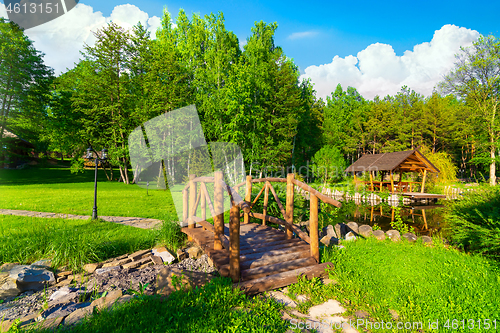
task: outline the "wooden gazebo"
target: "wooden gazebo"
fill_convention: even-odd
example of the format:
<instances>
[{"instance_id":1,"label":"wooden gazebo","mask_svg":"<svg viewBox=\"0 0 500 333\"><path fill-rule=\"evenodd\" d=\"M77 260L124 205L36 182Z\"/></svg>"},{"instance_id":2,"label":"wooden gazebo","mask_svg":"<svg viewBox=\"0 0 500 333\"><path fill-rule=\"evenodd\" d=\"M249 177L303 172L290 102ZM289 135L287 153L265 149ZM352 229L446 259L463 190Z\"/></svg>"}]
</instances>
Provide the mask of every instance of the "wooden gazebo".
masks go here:
<instances>
[{"instance_id":1,"label":"wooden gazebo","mask_svg":"<svg viewBox=\"0 0 500 333\"><path fill-rule=\"evenodd\" d=\"M403 192L412 192L412 184L421 184L421 193L424 193L425 183L427 172L438 173L439 169L434 166L419 150L415 149L414 150L377 154L365 154L345 170L345 172L353 172L356 181L356 173L370 172L370 181L368 182L372 191L377 189L381 191L384 187L389 188L392 193L396 191ZM423 175L422 182L402 182L402 174L405 172L418 172ZM389 173L390 177L390 181L386 182L383 181L384 173ZM375 171L381 174L381 181L376 181L374 175ZM394 173L399 173L399 179L395 182Z\"/></svg>"}]
</instances>

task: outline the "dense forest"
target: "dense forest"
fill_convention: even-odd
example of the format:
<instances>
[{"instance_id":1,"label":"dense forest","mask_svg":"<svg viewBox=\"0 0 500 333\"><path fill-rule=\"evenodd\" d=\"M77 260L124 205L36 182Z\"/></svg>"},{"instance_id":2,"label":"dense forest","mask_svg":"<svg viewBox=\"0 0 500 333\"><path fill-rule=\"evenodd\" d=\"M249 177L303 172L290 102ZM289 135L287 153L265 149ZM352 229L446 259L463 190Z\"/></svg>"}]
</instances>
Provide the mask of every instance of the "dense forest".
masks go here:
<instances>
[{"instance_id":1,"label":"dense forest","mask_svg":"<svg viewBox=\"0 0 500 333\"><path fill-rule=\"evenodd\" d=\"M35 145L34 154L56 152L65 156L73 156L75 167L81 166L81 159L87 146L108 148L111 163L120 170L121 177L126 183L133 181L125 170L130 168L127 137L136 127L161 114L193 103L198 110L206 140L235 143L241 148L248 173L269 173L292 167L310 166L316 171L320 165L335 171L324 175L332 181L342 178L342 170L362 155L419 148L430 154L440 154L453 163L460 178L487 179L494 185L500 126L496 115L500 85L500 43L494 36L482 37L470 47L461 50L454 68L430 96L425 97L405 86L395 95L366 100L352 87L332 86L332 92L325 101L316 97L312 82L299 79L300 74L297 66L274 41L277 24L256 23L242 49L235 34L225 28L223 13L188 17L181 9L174 24L168 12L164 12L161 27L153 39L141 24L128 31L113 23L95 32L96 42L93 46L85 45L80 61L71 69L56 77L21 29L0 18L0 137L3 141L0 162L6 161L10 152L9 141L3 134L7 129Z\"/></svg>"}]
</instances>

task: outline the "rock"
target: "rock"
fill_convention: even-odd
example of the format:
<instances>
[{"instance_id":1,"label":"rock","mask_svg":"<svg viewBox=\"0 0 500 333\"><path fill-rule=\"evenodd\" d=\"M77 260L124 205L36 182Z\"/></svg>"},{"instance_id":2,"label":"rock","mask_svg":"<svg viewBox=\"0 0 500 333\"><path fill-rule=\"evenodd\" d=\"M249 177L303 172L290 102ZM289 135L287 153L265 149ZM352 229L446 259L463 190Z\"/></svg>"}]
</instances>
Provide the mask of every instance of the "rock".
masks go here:
<instances>
[{"instance_id":1,"label":"rock","mask_svg":"<svg viewBox=\"0 0 500 333\"><path fill-rule=\"evenodd\" d=\"M72 275L73 272L71 271L62 271L64 272L60 272L56 274L57 278L66 277L70 275Z\"/></svg>"},{"instance_id":2,"label":"rock","mask_svg":"<svg viewBox=\"0 0 500 333\"><path fill-rule=\"evenodd\" d=\"M188 254L181 249L178 249L176 252L176 254L178 261L181 261L187 258L188 258Z\"/></svg>"},{"instance_id":3,"label":"rock","mask_svg":"<svg viewBox=\"0 0 500 333\"><path fill-rule=\"evenodd\" d=\"M131 300L136 296L133 295L123 295L114 302L113 305L117 304L121 304L127 302Z\"/></svg>"},{"instance_id":4,"label":"rock","mask_svg":"<svg viewBox=\"0 0 500 333\"><path fill-rule=\"evenodd\" d=\"M136 268L147 263L147 262L151 262L151 256L147 257L145 257L139 260L130 262L131 263L124 264L123 267L125 269L131 269Z\"/></svg>"},{"instance_id":5,"label":"rock","mask_svg":"<svg viewBox=\"0 0 500 333\"><path fill-rule=\"evenodd\" d=\"M37 291L42 290L46 286L50 284L55 284L55 278L53 273L45 269L39 268L34 268L26 265L22 265L12 269L10 272L10 278L17 280L17 286L22 292L28 290L33 290Z\"/></svg>"},{"instance_id":6,"label":"rock","mask_svg":"<svg viewBox=\"0 0 500 333\"><path fill-rule=\"evenodd\" d=\"M357 239L356 235L353 231L349 231L345 236L345 240L348 241L352 241Z\"/></svg>"},{"instance_id":7,"label":"rock","mask_svg":"<svg viewBox=\"0 0 500 333\"><path fill-rule=\"evenodd\" d=\"M3 300L9 298L18 296L21 292L18 288L11 288L7 289L0 289L0 300Z\"/></svg>"},{"instance_id":8,"label":"rock","mask_svg":"<svg viewBox=\"0 0 500 333\"><path fill-rule=\"evenodd\" d=\"M386 235L384 231L380 230L374 230L376 231L372 231L372 235L379 240L384 240L386 239Z\"/></svg>"},{"instance_id":9,"label":"rock","mask_svg":"<svg viewBox=\"0 0 500 333\"><path fill-rule=\"evenodd\" d=\"M51 308L50 308L42 313L42 317L45 318L50 319L54 319L58 317L65 317L70 314L79 309L87 306L91 304L89 303L75 303L71 302L73 303L61 303Z\"/></svg>"},{"instance_id":10,"label":"rock","mask_svg":"<svg viewBox=\"0 0 500 333\"><path fill-rule=\"evenodd\" d=\"M116 266L112 267L100 268L95 271L96 272L94 273L99 275L108 272L118 270L120 270L120 266ZM125 264L124 266L127 265L129 264Z\"/></svg>"},{"instance_id":11,"label":"rock","mask_svg":"<svg viewBox=\"0 0 500 333\"><path fill-rule=\"evenodd\" d=\"M396 321L399 319L399 315L398 314L395 310L391 309L389 309L389 313L390 313L393 320Z\"/></svg>"},{"instance_id":12,"label":"rock","mask_svg":"<svg viewBox=\"0 0 500 333\"><path fill-rule=\"evenodd\" d=\"M421 238L423 243L426 244L432 244L432 238L428 236L422 236Z\"/></svg>"},{"instance_id":13,"label":"rock","mask_svg":"<svg viewBox=\"0 0 500 333\"><path fill-rule=\"evenodd\" d=\"M171 264L176 258L164 247L160 247L158 248L154 248L152 251L153 255L161 257L164 263Z\"/></svg>"},{"instance_id":14,"label":"rock","mask_svg":"<svg viewBox=\"0 0 500 333\"><path fill-rule=\"evenodd\" d=\"M63 287L61 288L50 296L49 298L49 302L58 302L58 301L63 299L69 294L73 291L68 287Z\"/></svg>"},{"instance_id":15,"label":"rock","mask_svg":"<svg viewBox=\"0 0 500 333\"><path fill-rule=\"evenodd\" d=\"M367 237L371 236L373 231L371 226L367 225L361 225L360 227L359 225L358 232L359 230L358 234L366 238Z\"/></svg>"},{"instance_id":16,"label":"rock","mask_svg":"<svg viewBox=\"0 0 500 333\"><path fill-rule=\"evenodd\" d=\"M110 308L114 303L116 301L121 297L123 296L122 291L120 290L115 290L110 292L104 297L99 298L95 300L91 303L91 307L95 307L100 310L104 309L105 308Z\"/></svg>"},{"instance_id":17,"label":"rock","mask_svg":"<svg viewBox=\"0 0 500 333\"><path fill-rule=\"evenodd\" d=\"M0 266L0 272L11 272L9 271L17 266L21 266L19 264L15 263L6 263Z\"/></svg>"},{"instance_id":18,"label":"rock","mask_svg":"<svg viewBox=\"0 0 500 333\"><path fill-rule=\"evenodd\" d=\"M30 265L31 267L38 268L43 268L47 269L51 267L51 260L49 259L44 259L35 262Z\"/></svg>"},{"instance_id":19,"label":"rock","mask_svg":"<svg viewBox=\"0 0 500 333\"><path fill-rule=\"evenodd\" d=\"M67 316L64 320L63 324L66 325L70 325L74 324L82 319L87 316L91 315L93 311L93 308L89 305L90 306L83 307L78 309Z\"/></svg>"},{"instance_id":20,"label":"rock","mask_svg":"<svg viewBox=\"0 0 500 333\"><path fill-rule=\"evenodd\" d=\"M272 291L267 294L278 302L286 306L293 307L297 307L297 306L296 302L295 302L286 295L284 293L277 291Z\"/></svg>"},{"instance_id":21,"label":"rock","mask_svg":"<svg viewBox=\"0 0 500 333\"><path fill-rule=\"evenodd\" d=\"M346 225L342 223L339 223L334 226L335 232L337 236L339 239L344 237L346 233Z\"/></svg>"},{"instance_id":22,"label":"rock","mask_svg":"<svg viewBox=\"0 0 500 333\"><path fill-rule=\"evenodd\" d=\"M152 262L156 265L162 265L163 263L163 261L161 257L154 255L151 258Z\"/></svg>"},{"instance_id":23,"label":"rock","mask_svg":"<svg viewBox=\"0 0 500 333\"><path fill-rule=\"evenodd\" d=\"M168 267L164 267L159 273L156 280L156 289L158 294L164 295L168 295L174 291L179 290L186 290L193 287L198 286L202 286L209 282L213 277L213 276L203 272L189 271L184 271L176 268Z\"/></svg>"},{"instance_id":24,"label":"rock","mask_svg":"<svg viewBox=\"0 0 500 333\"><path fill-rule=\"evenodd\" d=\"M333 245L337 245L339 244L339 240L337 238L327 235L320 240L320 242L327 246Z\"/></svg>"},{"instance_id":25,"label":"rock","mask_svg":"<svg viewBox=\"0 0 500 333\"><path fill-rule=\"evenodd\" d=\"M102 265L102 268L113 267L117 266L121 266L128 263L132 261L132 259L128 258L123 258L125 259L115 260L111 262L107 263L106 263Z\"/></svg>"},{"instance_id":26,"label":"rock","mask_svg":"<svg viewBox=\"0 0 500 333\"><path fill-rule=\"evenodd\" d=\"M355 316L362 319L367 319L369 317L369 313L368 313L365 311L361 310L357 310L355 313Z\"/></svg>"},{"instance_id":27,"label":"rock","mask_svg":"<svg viewBox=\"0 0 500 333\"><path fill-rule=\"evenodd\" d=\"M401 236L406 239L410 242L415 242L417 240L417 236L415 234L411 233L406 233Z\"/></svg>"},{"instance_id":28,"label":"rock","mask_svg":"<svg viewBox=\"0 0 500 333\"><path fill-rule=\"evenodd\" d=\"M333 284L337 284L338 282L334 280L328 278L324 278L323 277L322 282L324 285Z\"/></svg>"},{"instance_id":29,"label":"rock","mask_svg":"<svg viewBox=\"0 0 500 333\"><path fill-rule=\"evenodd\" d=\"M96 270L97 269L101 267L102 266L98 263L92 263L84 265L83 269L88 273L91 274L95 272Z\"/></svg>"},{"instance_id":30,"label":"rock","mask_svg":"<svg viewBox=\"0 0 500 333\"><path fill-rule=\"evenodd\" d=\"M39 313L32 313L30 314L29 314L20 318L20 320L19 327L27 325L34 322L39 316Z\"/></svg>"},{"instance_id":31,"label":"rock","mask_svg":"<svg viewBox=\"0 0 500 333\"><path fill-rule=\"evenodd\" d=\"M359 228L357 223L355 222L349 222L348 221L347 226L350 230L356 234L360 233L358 232Z\"/></svg>"},{"instance_id":32,"label":"rock","mask_svg":"<svg viewBox=\"0 0 500 333\"><path fill-rule=\"evenodd\" d=\"M42 323L41 328L44 329L54 329L56 328L61 324L64 319L64 317L56 317L58 318L53 318L44 320Z\"/></svg>"},{"instance_id":33,"label":"rock","mask_svg":"<svg viewBox=\"0 0 500 333\"><path fill-rule=\"evenodd\" d=\"M0 332L5 332L9 331L9 330L14 322L14 320L15 319L11 320L0 321Z\"/></svg>"},{"instance_id":34,"label":"rock","mask_svg":"<svg viewBox=\"0 0 500 333\"><path fill-rule=\"evenodd\" d=\"M326 228L326 235L333 237L338 238L334 228L333 225L328 225Z\"/></svg>"},{"instance_id":35,"label":"rock","mask_svg":"<svg viewBox=\"0 0 500 333\"><path fill-rule=\"evenodd\" d=\"M63 280L56 284L55 286L57 287L61 287L68 286L70 284L71 284L72 281L68 279L63 279Z\"/></svg>"},{"instance_id":36,"label":"rock","mask_svg":"<svg viewBox=\"0 0 500 333\"><path fill-rule=\"evenodd\" d=\"M201 257L202 253L201 249L195 246L192 246L194 247L191 247L185 251L189 254L189 258L195 259L199 259Z\"/></svg>"},{"instance_id":37,"label":"rock","mask_svg":"<svg viewBox=\"0 0 500 333\"><path fill-rule=\"evenodd\" d=\"M388 237L393 241L399 241L401 237L399 231L395 230L390 230L386 232L387 237Z\"/></svg>"},{"instance_id":38,"label":"rock","mask_svg":"<svg viewBox=\"0 0 500 333\"><path fill-rule=\"evenodd\" d=\"M309 316L313 318L322 317L328 317L334 314L344 313L347 309L343 308L339 302L335 300L328 300L328 301L322 304L315 306L311 307L309 310Z\"/></svg>"},{"instance_id":39,"label":"rock","mask_svg":"<svg viewBox=\"0 0 500 333\"><path fill-rule=\"evenodd\" d=\"M142 265L138 267L138 269L142 269L147 267L152 266L155 264L151 259L150 261L148 261L144 264L142 264Z\"/></svg>"},{"instance_id":40,"label":"rock","mask_svg":"<svg viewBox=\"0 0 500 333\"><path fill-rule=\"evenodd\" d=\"M151 250L141 250L129 255L129 258L134 261L140 260L141 259L152 255Z\"/></svg>"}]
</instances>

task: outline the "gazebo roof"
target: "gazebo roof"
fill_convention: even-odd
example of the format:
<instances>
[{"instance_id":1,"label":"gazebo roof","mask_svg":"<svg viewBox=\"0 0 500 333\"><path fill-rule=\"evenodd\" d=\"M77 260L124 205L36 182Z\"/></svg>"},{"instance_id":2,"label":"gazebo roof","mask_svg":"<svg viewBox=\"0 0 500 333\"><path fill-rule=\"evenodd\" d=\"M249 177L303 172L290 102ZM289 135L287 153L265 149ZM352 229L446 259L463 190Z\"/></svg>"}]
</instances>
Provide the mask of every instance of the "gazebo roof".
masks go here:
<instances>
[{"instance_id":1,"label":"gazebo roof","mask_svg":"<svg viewBox=\"0 0 500 333\"><path fill-rule=\"evenodd\" d=\"M438 173L439 169L434 166L425 156L416 149L414 150L377 154L365 154L345 170L345 172L385 171L391 171L414 172L426 170L430 172Z\"/></svg>"}]
</instances>

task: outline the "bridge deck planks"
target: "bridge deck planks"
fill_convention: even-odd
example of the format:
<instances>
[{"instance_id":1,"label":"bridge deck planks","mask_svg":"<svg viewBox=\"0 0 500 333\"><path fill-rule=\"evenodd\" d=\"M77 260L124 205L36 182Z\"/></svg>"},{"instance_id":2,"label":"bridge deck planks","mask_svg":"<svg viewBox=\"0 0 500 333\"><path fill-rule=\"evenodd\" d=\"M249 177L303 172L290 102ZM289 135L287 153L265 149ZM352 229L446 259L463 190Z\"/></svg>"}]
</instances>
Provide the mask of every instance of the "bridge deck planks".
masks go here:
<instances>
[{"instance_id":1,"label":"bridge deck planks","mask_svg":"<svg viewBox=\"0 0 500 333\"><path fill-rule=\"evenodd\" d=\"M309 275L309 271L315 276L321 276L324 272L325 265L316 263L315 259L310 256L309 244L300 239L287 240L285 233L268 226L252 223L242 224L240 226L240 266L242 270L241 284L244 291L250 293L260 292L285 286L297 281L295 273ZM217 250L213 249L214 237L212 232L200 226L194 228L182 228L182 231L191 237L195 243L203 249L223 276L228 276L229 251L227 249ZM224 234L229 235L229 224L224 225Z\"/></svg>"}]
</instances>

